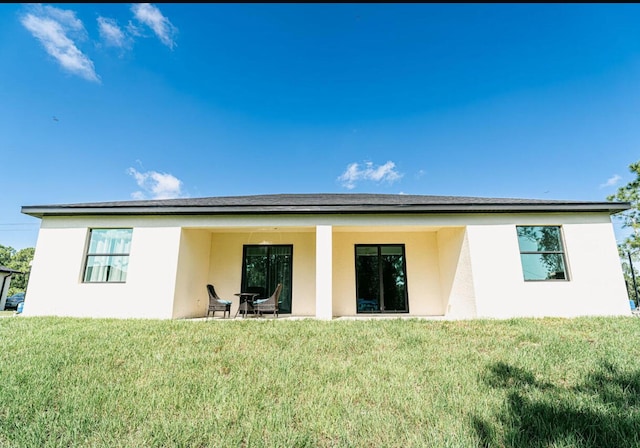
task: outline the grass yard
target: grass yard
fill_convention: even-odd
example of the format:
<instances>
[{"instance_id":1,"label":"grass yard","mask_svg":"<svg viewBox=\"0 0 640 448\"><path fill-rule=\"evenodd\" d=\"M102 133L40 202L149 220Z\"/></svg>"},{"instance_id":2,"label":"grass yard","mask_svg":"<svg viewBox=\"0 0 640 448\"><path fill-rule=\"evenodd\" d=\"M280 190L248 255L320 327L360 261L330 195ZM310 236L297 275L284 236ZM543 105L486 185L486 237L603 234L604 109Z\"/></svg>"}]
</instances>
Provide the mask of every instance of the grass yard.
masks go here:
<instances>
[{"instance_id":1,"label":"grass yard","mask_svg":"<svg viewBox=\"0 0 640 448\"><path fill-rule=\"evenodd\" d=\"M416 320L339 321L161 321L15 317L0 320L0 339L4 348L0 355L0 447L397 447L640 447L640 364L637 353L640 318L529 319L447 322Z\"/></svg>"}]
</instances>

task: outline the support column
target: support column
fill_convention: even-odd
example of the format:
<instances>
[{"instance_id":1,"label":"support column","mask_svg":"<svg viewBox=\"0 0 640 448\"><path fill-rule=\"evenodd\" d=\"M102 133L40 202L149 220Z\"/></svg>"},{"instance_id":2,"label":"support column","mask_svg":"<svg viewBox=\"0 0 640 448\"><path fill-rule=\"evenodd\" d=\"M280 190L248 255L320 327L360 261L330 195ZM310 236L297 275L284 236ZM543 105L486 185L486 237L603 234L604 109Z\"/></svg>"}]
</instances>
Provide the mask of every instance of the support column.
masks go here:
<instances>
[{"instance_id":1,"label":"support column","mask_svg":"<svg viewBox=\"0 0 640 448\"><path fill-rule=\"evenodd\" d=\"M320 225L316 227L316 318L321 319L332 319L333 315L332 306L332 226L328 225Z\"/></svg>"}]
</instances>

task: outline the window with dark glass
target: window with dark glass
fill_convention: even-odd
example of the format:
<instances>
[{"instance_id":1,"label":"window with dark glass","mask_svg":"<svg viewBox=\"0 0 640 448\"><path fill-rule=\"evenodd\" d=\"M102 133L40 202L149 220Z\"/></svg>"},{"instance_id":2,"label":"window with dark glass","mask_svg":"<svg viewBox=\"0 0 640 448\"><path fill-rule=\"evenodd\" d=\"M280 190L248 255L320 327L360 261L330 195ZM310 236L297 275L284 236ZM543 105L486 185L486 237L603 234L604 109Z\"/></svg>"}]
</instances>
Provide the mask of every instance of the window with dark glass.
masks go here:
<instances>
[{"instance_id":1,"label":"window with dark glass","mask_svg":"<svg viewBox=\"0 0 640 448\"><path fill-rule=\"evenodd\" d=\"M356 304L358 313L383 313L408 312L407 284L406 277L405 254L404 245L355 245L356 274Z\"/></svg>"},{"instance_id":2,"label":"window with dark glass","mask_svg":"<svg viewBox=\"0 0 640 448\"><path fill-rule=\"evenodd\" d=\"M558 226L516 226L524 279L536 281L539 280L568 280L565 255L561 235L561 228Z\"/></svg>"},{"instance_id":3,"label":"window with dark glass","mask_svg":"<svg viewBox=\"0 0 640 448\"><path fill-rule=\"evenodd\" d=\"M243 251L243 266L241 287L243 292L251 292L259 294L256 298L267 298L274 292L277 285L282 282L283 287L280 295L279 314L290 314L292 307L292 245L245 245Z\"/></svg>"},{"instance_id":4,"label":"window with dark glass","mask_svg":"<svg viewBox=\"0 0 640 448\"><path fill-rule=\"evenodd\" d=\"M126 280L131 242L132 229L91 229L86 258L85 268L83 282L125 282Z\"/></svg>"}]
</instances>

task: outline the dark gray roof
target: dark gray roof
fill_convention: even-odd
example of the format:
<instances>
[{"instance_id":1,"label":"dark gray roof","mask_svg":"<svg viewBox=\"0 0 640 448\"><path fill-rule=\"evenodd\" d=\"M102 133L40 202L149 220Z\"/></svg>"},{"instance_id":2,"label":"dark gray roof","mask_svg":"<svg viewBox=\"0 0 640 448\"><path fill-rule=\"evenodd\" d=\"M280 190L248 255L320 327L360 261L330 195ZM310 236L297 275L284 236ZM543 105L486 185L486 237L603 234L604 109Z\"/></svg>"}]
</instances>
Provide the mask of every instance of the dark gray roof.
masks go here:
<instances>
[{"instance_id":1,"label":"dark gray roof","mask_svg":"<svg viewBox=\"0 0 640 448\"><path fill-rule=\"evenodd\" d=\"M2 272L14 274L22 274L23 272L4 266L0 265L0 272Z\"/></svg>"},{"instance_id":2,"label":"dark gray roof","mask_svg":"<svg viewBox=\"0 0 640 448\"><path fill-rule=\"evenodd\" d=\"M458 213L481 212L602 212L615 213L629 209L631 204L624 202L605 202L475 197L386 194L282 194L218 197L106 202L29 206L22 206L22 213L37 217L73 215L107 215L222 214L291 214L372 213Z\"/></svg>"}]
</instances>

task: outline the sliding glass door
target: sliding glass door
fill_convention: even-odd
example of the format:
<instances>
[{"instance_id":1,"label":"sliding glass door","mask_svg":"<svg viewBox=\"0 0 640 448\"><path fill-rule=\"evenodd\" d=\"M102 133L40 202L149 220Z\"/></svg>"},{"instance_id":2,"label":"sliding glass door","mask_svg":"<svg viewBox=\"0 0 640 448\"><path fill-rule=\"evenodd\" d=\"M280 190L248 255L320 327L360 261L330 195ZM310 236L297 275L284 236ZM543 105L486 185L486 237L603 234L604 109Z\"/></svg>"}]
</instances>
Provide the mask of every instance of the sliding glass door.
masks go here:
<instances>
[{"instance_id":1,"label":"sliding glass door","mask_svg":"<svg viewBox=\"0 0 640 448\"><path fill-rule=\"evenodd\" d=\"M279 313L286 314L291 314L292 292L292 245L245 245L243 251L243 257L242 292L257 292L261 298L269 297L274 291L278 283L282 283L283 287L280 298Z\"/></svg>"},{"instance_id":2,"label":"sliding glass door","mask_svg":"<svg viewBox=\"0 0 640 448\"><path fill-rule=\"evenodd\" d=\"M385 313L408 312L408 306L405 256L404 245L355 245L356 273L356 287L357 313Z\"/></svg>"}]
</instances>

